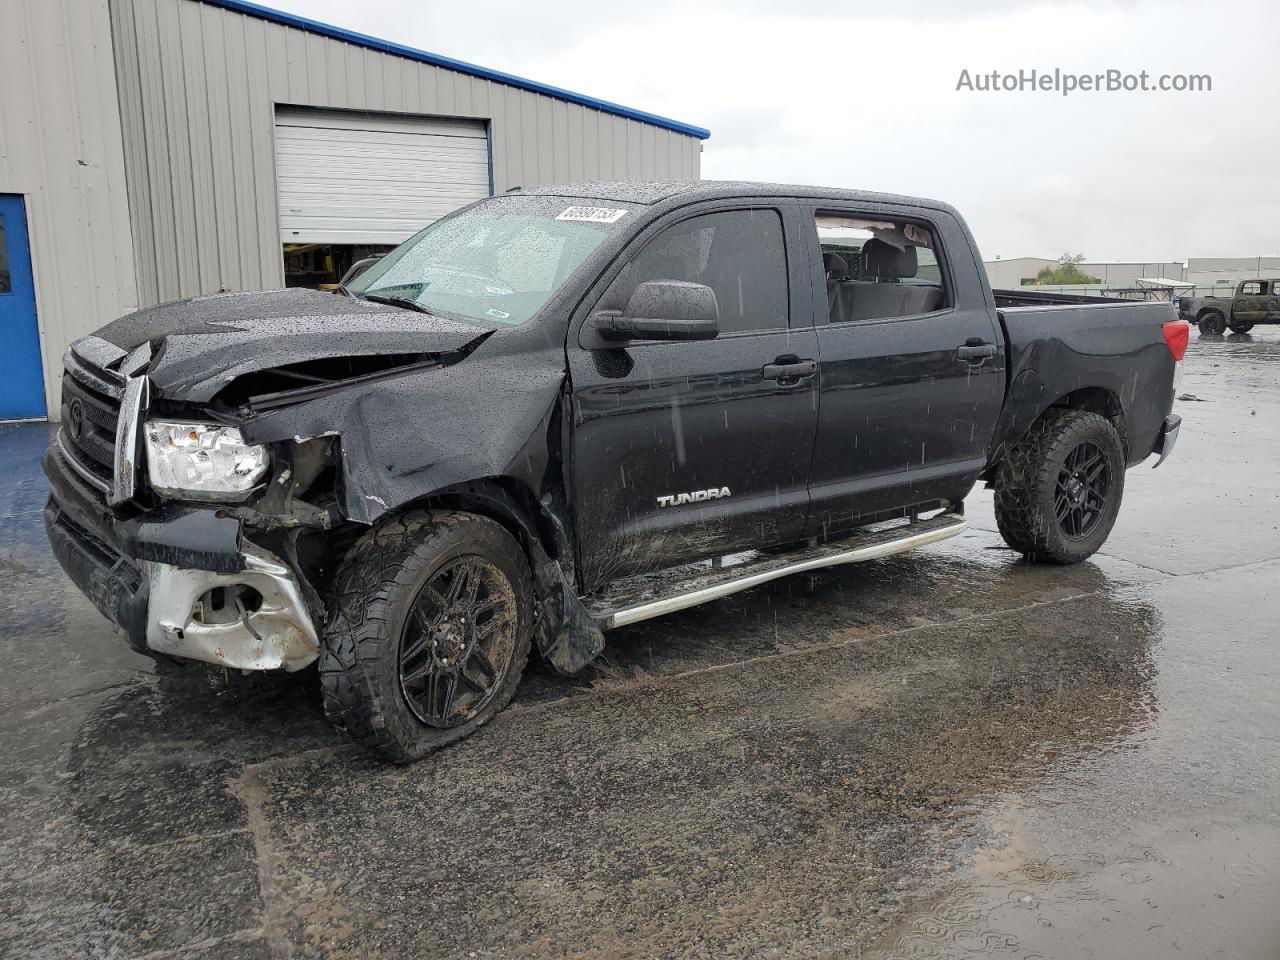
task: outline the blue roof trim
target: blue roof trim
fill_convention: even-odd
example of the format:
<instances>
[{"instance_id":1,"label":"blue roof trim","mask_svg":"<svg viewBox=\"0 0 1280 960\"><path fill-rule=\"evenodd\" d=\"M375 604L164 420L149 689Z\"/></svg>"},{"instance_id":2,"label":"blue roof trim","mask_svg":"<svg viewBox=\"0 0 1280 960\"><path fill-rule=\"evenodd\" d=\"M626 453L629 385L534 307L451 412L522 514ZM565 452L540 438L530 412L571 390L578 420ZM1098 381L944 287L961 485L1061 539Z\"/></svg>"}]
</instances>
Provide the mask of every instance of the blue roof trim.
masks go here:
<instances>
[{"instance_id":1,"label":"blue roof trim","mask_svg":"<svg viewBox=\"0 0 1280 960\"><path fill-rule=\"evenodd\" d=\"M710 137L709 130L556 87L354 32L243 0L200 0L206 3L272 22L402 57L559 99L704 140Z\"/></svg>"}]
</instances>

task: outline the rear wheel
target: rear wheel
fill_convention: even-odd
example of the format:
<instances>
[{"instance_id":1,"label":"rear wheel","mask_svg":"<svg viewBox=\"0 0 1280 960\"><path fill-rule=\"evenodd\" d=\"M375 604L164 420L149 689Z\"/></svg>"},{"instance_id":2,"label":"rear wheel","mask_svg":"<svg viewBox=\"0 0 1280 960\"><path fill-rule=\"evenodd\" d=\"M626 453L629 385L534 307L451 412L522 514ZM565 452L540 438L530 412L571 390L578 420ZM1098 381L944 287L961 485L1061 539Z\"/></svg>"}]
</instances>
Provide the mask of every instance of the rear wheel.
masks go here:
<instances>
[{"instance_id":1,"label":"rear wheel","mask_svg":"<svg viewBox=\"0 0 1280 960\"><path fill-rule=\"evenodd\" d=\"M1222 335L1228 327L1225 316L1220 311L1209 311L1200 315L1198 319L1198 328L1200 333L1204 335Z\"/></svg>"},{"instance_id":2,"label":"rear wheel","mask_svg":"<svg viewBox=\"0 0 1280 960\"><path fill-rule=\"evenodd\" d=\"M519 683L529 656L533 611L531 578L523 550L501 525L474 514L414 512L379 525L357 542L339 569L335 607L328 624L319 668L326 715L339 728L396 762L412 761L471 733L507 705Z\"/></svg>"},{"instance_id":3,"label":"rear wheel","mask_svg":"<svg viewBox=\"0 0 1280 960\"><path fill-rule=\"evenodd\" d=\"M1057 408L1047 411L1000 464L995 473L995 510L998 527L1005 542L1031 560L1066 564L1080 562L1097 551L1107 539L1117 517L1123 491L1125 462L1123 447L1113 424L1101 415L1085 411Z\"/></svg>"}]
</instances>

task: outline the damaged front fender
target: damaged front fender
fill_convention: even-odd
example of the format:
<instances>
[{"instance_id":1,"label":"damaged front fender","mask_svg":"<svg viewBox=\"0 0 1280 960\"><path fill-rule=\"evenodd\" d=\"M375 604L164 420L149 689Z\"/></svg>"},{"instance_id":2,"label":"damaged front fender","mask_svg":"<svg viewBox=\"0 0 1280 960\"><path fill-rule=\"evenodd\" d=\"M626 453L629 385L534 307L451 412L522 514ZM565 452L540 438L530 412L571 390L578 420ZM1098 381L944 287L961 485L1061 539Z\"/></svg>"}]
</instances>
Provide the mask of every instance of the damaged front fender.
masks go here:
<instances>
[{"instance_id":1,"label":"damaged front fender","mask_svg":"<svg viewBox=\"0 0 1280 960\"><path fill-rule=\"evenodd\" d=\"M526 345L515 356L484 343L461 363L400 371L372 382L354 382L302 397L294 404L249 412L239 423L248 442L297 446L323 436L336 452L336 505L343 518L366 526L414 504L436 500L499 516L520 528L542 603L537 636L539 651L561 672L574 673L602 651L605 638L580 603L572 581L572 530L546 503L564 503L562 425L565 373L563 352L550 344L531 351ZM519 505L502 492L502 483L529 492L531 504ZM541 514L551 532L537 530L538 519ZM555 542L550 553L542 544L545 539Z\"/></svg>"},{"instance_id":2,"label":"damaged front fender","mask_svg":"<svg viewBox=\"0 0 1280 960\"><path fill-rule=\"evenodd\" d=\"M536 355L523 354L517 362L503 352L486 350L486 343L463 363L407 372L372 383L355 383L283 408L250 414L239 422L247 441L268 444L335 434L339 453L339 505L346 518L364 525L444 488L485 477L511 476L541 493L553 463L547 442L565 378L563 353L547 349Z\"/></svg>"}]
</instances>

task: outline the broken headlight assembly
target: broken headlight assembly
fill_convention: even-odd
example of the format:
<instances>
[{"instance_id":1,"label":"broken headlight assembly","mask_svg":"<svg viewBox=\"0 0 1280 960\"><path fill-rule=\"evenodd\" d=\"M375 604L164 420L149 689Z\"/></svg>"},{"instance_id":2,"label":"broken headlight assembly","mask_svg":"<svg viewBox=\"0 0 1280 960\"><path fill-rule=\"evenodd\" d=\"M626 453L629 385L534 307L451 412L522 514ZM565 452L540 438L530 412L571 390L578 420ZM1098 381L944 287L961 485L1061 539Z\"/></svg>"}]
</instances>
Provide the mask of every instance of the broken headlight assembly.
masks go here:
<instances>
[{"instance_id":1,"label":"broken headlight assembly","mask_svg":"<svg viewBox=\"0 0 1280 960\"><path fill-rule=\"evenodd\" d=\"M262 479L268 468L268 455L265 446L245 443L238 428L213 424L181 422L150 421L145 424L146 454L151 485L157 494L171 498L230 500L242 498Z\"/></svg>"}]
</instances>

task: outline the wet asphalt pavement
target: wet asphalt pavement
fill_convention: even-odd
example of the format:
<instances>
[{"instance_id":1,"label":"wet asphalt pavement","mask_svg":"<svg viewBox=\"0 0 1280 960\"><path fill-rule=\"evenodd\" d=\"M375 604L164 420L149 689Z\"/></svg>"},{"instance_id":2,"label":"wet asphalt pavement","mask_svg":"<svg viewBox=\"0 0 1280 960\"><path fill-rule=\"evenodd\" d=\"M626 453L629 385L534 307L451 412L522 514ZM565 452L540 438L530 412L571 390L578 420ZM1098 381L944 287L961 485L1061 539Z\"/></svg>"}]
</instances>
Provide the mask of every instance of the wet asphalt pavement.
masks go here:
<instances>
[{"instance_id":1,"label":"wet asphalt pavement","mask_svg":"<svg viewBox=\"0 0 1280 960\"><path fill-rule=\"evenodd\" d=\"M1077 568L1029 567L1001 546L985 491L970 497L967 535L916 553L785 582L613 634L606 660L576 679L535 668L512 707L475 736L411 768L385 767L338 739L325 724L307 678L231 678L216 670L162 671L130 651L55 567L41 530L43 425L0 429L0 956L25 958L452 957L1280 958L1280 328L1258 328L1252 336L1192 341L1181 390L1207 402L1179 401L1184 424L1175 456L1159 470L1130 470L1122 516L1103 553Z\"/></svg>"}]
</instances>

